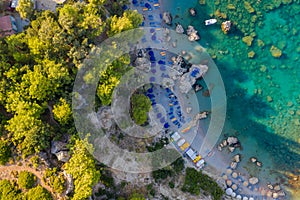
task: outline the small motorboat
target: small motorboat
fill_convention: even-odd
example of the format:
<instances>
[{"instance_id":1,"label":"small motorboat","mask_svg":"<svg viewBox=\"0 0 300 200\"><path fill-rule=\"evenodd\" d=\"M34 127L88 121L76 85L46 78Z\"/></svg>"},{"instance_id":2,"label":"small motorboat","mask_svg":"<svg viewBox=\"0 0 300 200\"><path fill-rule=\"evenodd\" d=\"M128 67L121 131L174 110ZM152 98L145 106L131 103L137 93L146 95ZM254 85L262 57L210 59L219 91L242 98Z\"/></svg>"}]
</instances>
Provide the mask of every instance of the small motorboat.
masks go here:
<instances>
[{"instance_id":1,"label":"small motorboat","mask_svg":"<svg viewBox=\"0 0 300 200\"><path fill-rule=\"evenodd\" d=\"M216 23L217 21L217 19L208 19L210 20L205 20L205 25L211 25Z\"/></svg>"}]
</instances>

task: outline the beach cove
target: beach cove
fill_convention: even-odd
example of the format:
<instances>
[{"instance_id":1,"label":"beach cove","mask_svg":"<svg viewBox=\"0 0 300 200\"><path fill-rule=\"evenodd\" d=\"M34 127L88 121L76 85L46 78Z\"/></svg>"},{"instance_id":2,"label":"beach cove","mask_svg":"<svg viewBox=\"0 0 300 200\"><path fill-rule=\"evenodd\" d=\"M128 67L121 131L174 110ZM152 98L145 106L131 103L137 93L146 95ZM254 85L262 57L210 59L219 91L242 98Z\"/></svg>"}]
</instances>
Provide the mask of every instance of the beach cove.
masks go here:
<instances>
[{"instance_id":1,"label":"beach cove","mask_svg":"<svg viewBox=\"0 0 300 200\"><path fill-rule=\"evenodd\" d=\"M219 19L218 25L204 26L204 20L215 16L217 10L225 13L229 11L228 5L224 5L219 2L206 1L205 4L200 5L198 1L189 0L182 2L166 2L165 8L172 13L175 22L179 22L185 27L191 24L198 30L201 36L200 44L210 53L221 72L226 89L227 97L227 120L222 134L238 136L244 148L242 152L244 159L243 168L251 174L257 174L265 183L274 181L287 183L285 173L299 173L299 135L300 131L299 122L299 104L300 100L299 87L300 70L299 65L299 11L296 11L299 6L299 2L291 2L287 5L283 3L275 6L274 10L262 13L261 26L255 25L252 44L248 47L243 40L244 33L237 29L225 36L220 28L220 23L226 19ZM249 159L253 155L263 162L263 167L258 170L249 164ZM278 58L273 57L270 51L273 45L281 49L283 55ZM193 17L187 12L190 7L195 7L198 13L197 17ZM255 52L255 57L250 56L249 52ZM241 7L238 11L248 12ZM228 13L227 19L232 20ZM240 21L233 21L233 23L240 23Z\"/></svg>"}]
</instances>

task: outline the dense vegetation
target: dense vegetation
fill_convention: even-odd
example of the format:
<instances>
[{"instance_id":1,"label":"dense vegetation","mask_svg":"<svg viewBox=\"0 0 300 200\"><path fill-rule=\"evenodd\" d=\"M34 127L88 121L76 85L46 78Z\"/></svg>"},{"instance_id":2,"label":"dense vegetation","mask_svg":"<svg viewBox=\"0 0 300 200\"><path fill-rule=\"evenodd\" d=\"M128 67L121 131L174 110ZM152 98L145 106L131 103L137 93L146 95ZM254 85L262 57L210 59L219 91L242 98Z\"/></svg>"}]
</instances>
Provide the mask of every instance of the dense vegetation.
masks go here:
<instances>
[{"instance_id":1,"label":"dense vegetation","mask_svg":"<svg viewBox=\"0 0 300 200\"><path fill-rule=\"evenodd\" d=\"M7 161L8 162L9 159L11 155L11 151L8 145L8 142L3 140L0 140L0 165L4 165Z\"/></svg>"},{"instance_id":2,"label":"dense vegetation","mask_svg":"<svg viewBox=\"0 0 300 200\"><path fill-rule=\"evenodd\" d=\"M7 180L3 179L5 180L0 180L0 200L17 200L22 199L21 195L21 191L17 189L17 187L12 184L12 183Z\"/></svg>"},{"instance_id":3,"label":"dense vegetation","mask_svg":"<svg viewBox=\"0 0 300 200\"><path fill-rule=\"evenodd\" d=\"M96 168L94 159L91 154L87 151L86 147L87 147L91 150L92 146L87 143L87 140L81 141L83 140L76 140L75 144L72 150L73 150L73 154L69 162L64 165L66 172L72 175L74 179L74 185L75 187L73 199L85 199L92 195L92 186L100 180L100 173Z\"/></svg>"},{"instance_id":4,"label":"dense vegetation","mask_svg":"<svg viewBox=\"0 0 300 200\"><path fill-rule=\"evenodd\" d=\"M220 186L211 178L200 171L199 172L193 168L187 168L186 171L185 181L183 187L182 186L182 191L188 192L195 195L199 195L200 193L200 189L210 193L212 196L214 200L221 200L221 198L224 193L224 192Z\"/></svg>"},{"instance_id":5,"label":"dense vegetation","mask_svg":"<svg viewBox=\"0 0 300 200\"><path fill-rule=\"evenodd\" d=\"M32 188L35 184L36 180L36 176L33 174L27 171L21 171L18 176L18 185L23 189L28 189Z\"/></svg>"},{"instance_id":6,"label":"dense vegetation","mask_svg":"<svg viewBox=\"0 0 300 200\"><path fill-rule=\"evenodd\" d=\"M23 192L17 188L14 184L9 181L5 179L4 180L0 180L0 200L30 200L52 200L52 198L50 194L47 190L40 186L35 187L28 190L28 192L23 191Z\"/></svg>"}]
</instances>

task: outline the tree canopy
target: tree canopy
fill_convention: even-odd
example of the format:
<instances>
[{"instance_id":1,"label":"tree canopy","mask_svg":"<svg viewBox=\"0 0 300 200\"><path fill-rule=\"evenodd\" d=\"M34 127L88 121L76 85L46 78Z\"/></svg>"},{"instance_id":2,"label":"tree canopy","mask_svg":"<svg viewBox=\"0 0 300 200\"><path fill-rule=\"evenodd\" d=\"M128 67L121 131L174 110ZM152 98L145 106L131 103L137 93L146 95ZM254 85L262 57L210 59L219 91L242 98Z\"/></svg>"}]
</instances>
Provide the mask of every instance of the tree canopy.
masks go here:
<instances>
[{"instance_id":1,"label":"tree canopy","mask_svg":"<svg viewBox=\"0 0 300 200\"><path fill-rule=\"evenodd\" d=\"M143 19L142 15L137 12L136 10L132 11L130 10L126 10L121 17L119 17L116 15L115 15L108 19L108 23L109 27L107 32L108 36L112 36L121 32L135 28L136 28L142 23Z\"/></svg>"},{"instance_id":2,"label":"tree canopy","mask_svg":"<svg viewBox=\"0 0 300 200\"><path fill-rule=\"evenodd\" d=\"M33 11L34 7L34 4L32 0L18 0L18 4L16 8L16 11L18 11L21 17L21 18L25 19L25 18L29 19L32 15L34 10Z\"/></svg>"},{"instance_id":3,"label":"tree canopy","mask_svg":"<svg viewBox=\"0 0 300 200\"><path fill-rule=\"evenodd\" d=\"M8 161L11 156L11 151L9 145L8 147L8 142L0 139L0 165L4 165L7 161L8 163Z\"/></svg>"},{"instance_id":4,"label":"tree canopy","mask_svg":"<svg viewBox=\"0 0 300 200\"><path fill-rule=\"evenodd\" d=\"M27 171L21 171L18 176L18 185L23 189L29 189L33 187L36 181L36 176L33 174Z\"/></svg>"},{"instance_id":5,"label":"tree canopy","mask_svg":"<svg viewBox=\"0 0 300 200\"><path fill-rule=\"evenodd\" d=\"M72 116L72 113L70 104L68 104L66 100L62 98L60 98L59 103L55 105L54 106L53 110L54 118L57 120L63 125L67 124L70 120Z\"/></svg>"},{"instance_id":6,"label":"tree canopy","mask_svg":"<svg viewBox=\"0 0 300 200\"><path fill-rule=\"evenodd\" d=\"M77 139L75 142L75 144L72 149L72 156L70 160L66 163L65 162L64 168L66 172L72 175L74 179L74 188L75 186L73 198L74 200L85 199L92 195L92 188L100 179L100 172L96 169L95 164L94 158L92 156L87 150L86 148L92 148L90 144L88 144L87 140L83 140Z\"/></svg>"},{"instance_id":7,"label":"tree canopy","mask_svg":"<svg viewBox=\"0 0 300 200\"><path fill-rule=\"evenodd\" d=\"M5 179L4 180L0 180L0 200L21 200L22 198L21 191L16 188L11 182Z\"/></svg>"},{"instance_id":8,"label":"tree canopy","mask_svg":"<svg viewBox=\"0 0 300 200\"><path fill-rule=\"evenodd\" d=\"M44 188L42 186L38 185L38 186L33 188L28 191L26 195L25 194L26 199L31 200L52 200L51 194Z\"/></svg>"},{"instance_id":9,"label":"tree canopy","mask_svg":"<svg viewBox=\"0 0 300 200\"><path fill-rule=\"evenodd\" d=\"M211 178L200 171L199 172L197 171L193 168L187 168L186 171L186 175L184 183L182 190L190 193L195 195L199 195L200 193L200 189L201 189L208 192L212 195L214 200L221 200L224 193L224 192L220 186Z\"/></svg>"},{"instance_id":10,"label":"tree canopy","mask_svg":"<svg viewBox=\"0 0 300 200\"><path fill-rule=\"evenodd\" d=\"M151 107L151 102L149 98L143 94L133 94L132 98L131 96L131 101L132 117L136 124L141 125L145 124L147 121L148 117L147 113L148 113Z\"/></svg>"}]
</instances>

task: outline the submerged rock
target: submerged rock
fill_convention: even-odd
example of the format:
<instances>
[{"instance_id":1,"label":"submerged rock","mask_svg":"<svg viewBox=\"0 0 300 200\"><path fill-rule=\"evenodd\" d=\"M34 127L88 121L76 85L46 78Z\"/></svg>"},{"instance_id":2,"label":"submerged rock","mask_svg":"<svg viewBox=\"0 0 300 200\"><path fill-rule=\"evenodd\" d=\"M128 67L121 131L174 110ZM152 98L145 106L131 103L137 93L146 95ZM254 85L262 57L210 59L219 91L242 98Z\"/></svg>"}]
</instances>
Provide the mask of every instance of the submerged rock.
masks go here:
<instances>
[{"instance_id":1,"label":"submerged rock","mask_svg":"<svg viewBox=\"0 0 300 200\"><path fill-rule=\"evenodd\" d=\"M256 12L255 11L254 9L249 2L245 1L244 4L244 8L250 13Z\"/></svg>"},{"instance_id":2,"label":"submerged rock","mask_svg":"<svg viewBox=\"0 0 300 200\"><path fill-rule=\"evenodd\" d=\"M253 37L251 36L246 36L242 38L242 41L246 44L248 45L246 46L251 46L253 41Z\"/></svg>"},{"instance_id":3,"label":"submerged rock","mask_svg":"<svg viewBox=\"0 0 300 200\"><path fill-rule=\"evenodd\" d=\"M282 51L278 48L276 46L272 45L270 49L270 51L273 57L277 58L281 57L282 53Z\"/></svg>"},{"instance_id":4,"label":"submerged rock","mask_svg":"<svg viewBox=\"0 0 300 200\"><path fill-rule=\"evenodd\" d=\"M248 58L254 58L255 54L255 52L254 51L250 51L249 53L248 51Z\"/></svg>"}]
</instances>

